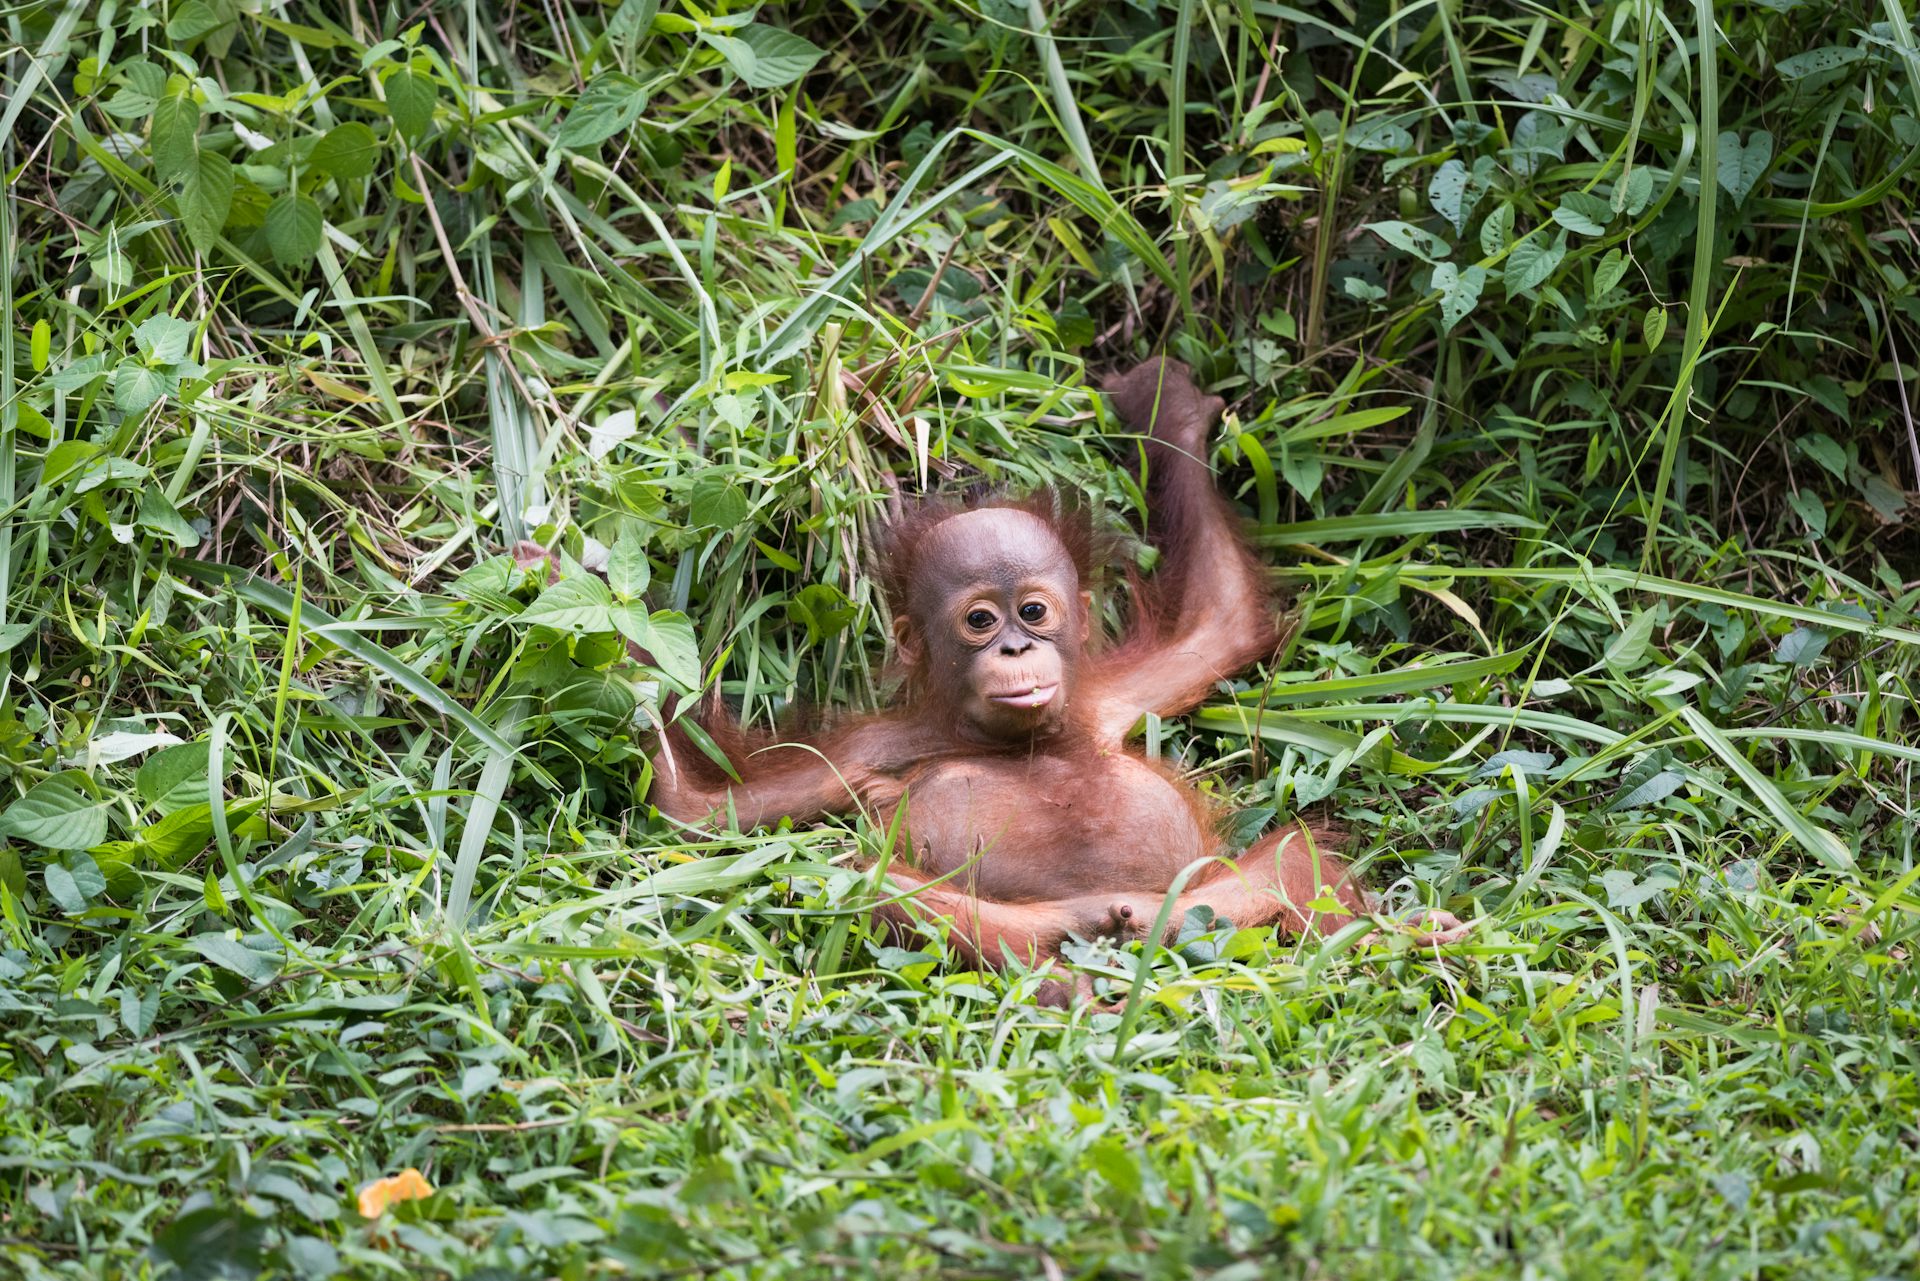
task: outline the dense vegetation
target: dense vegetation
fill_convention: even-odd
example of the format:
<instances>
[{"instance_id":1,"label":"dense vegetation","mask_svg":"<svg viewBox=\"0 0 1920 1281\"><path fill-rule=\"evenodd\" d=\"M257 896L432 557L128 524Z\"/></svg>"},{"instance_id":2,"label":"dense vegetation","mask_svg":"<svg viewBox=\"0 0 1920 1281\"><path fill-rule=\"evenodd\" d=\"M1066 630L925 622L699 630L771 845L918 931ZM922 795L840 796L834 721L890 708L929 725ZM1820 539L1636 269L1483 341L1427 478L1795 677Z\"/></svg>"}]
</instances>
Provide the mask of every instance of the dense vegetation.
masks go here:
<instances>
[{"instance_id":1,"label":"dense vegetation","mask_svg":"<svg viewBox=\"0 0 1920 1281\"><path fill-rule=\"evenodd\" d=\"M1920 46L1902 0L1534 3L1007 0L695 5L691 0L29 0L6 9L0 224L11 266L0 357L0 1273L30 1277L800 1275L1905 1276L1920 1268L1916 820L1920 342ZM1100 374L1161 348L1184 355L1233 406L1213 458L1298 607L1288 650L1195 717L1146 727L1146 747L1204 776L1247 839L1304 806L1346 823L1389 906L1443 905L1481 925L1446 955L1340 937L1296 943L1195 919L1178 949L1080 952L1127 999L1123 1014L1035 1009L1031 976L964 973L864 930L884 830L860 823L696 841L647 811L646 725L667 692L718 683L756 719L884 697L886 618L866 570L891 483L1057 485L1138 529L1137 450L1092 391ZM545 588L501 553L525 536L614 571ZM357 1194L410 1166L435 1190L366 1219ZM646 641L660 669L625 662L623 636Z\"/></svg>"}]
</instances>

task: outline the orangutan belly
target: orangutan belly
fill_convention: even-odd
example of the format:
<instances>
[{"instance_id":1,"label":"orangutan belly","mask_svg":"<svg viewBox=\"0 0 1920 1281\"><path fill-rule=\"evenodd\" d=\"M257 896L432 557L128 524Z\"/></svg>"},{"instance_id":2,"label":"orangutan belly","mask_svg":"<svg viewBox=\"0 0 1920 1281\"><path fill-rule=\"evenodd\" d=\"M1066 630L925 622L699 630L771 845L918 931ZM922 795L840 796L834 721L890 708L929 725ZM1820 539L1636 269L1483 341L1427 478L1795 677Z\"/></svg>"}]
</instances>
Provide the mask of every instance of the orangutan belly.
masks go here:
<instances>
[{"instance_id":1,"label":"orangutan belly","mask_svg":"<svg viewBox=\"0 0 1920 1281\"><path fill-rule=\"evenodd\" d=\"M1121 753L1072 762L1044 755L1031 758L987 757L929 764L906 781L906 826L916 867L934 876L960 869L949 884L984 898L1011 904L1108 892L1155 893L1165 889L1183 866L1213 850L1214 840L1186 789L1142 759Z\"/></svg>"}]
</instances>

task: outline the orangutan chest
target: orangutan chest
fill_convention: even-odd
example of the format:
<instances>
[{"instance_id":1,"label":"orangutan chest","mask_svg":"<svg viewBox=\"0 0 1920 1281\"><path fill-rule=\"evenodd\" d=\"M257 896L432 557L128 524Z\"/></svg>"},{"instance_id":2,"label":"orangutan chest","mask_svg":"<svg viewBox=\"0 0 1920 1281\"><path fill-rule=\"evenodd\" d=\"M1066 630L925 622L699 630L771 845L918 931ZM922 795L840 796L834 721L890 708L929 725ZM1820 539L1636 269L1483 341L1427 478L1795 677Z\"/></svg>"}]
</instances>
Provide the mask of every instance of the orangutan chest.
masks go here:
<instances>
[{"instance_id":1,"label":"orangutan chest","mask_svg":"<svg viewBox=\"0 0 1920 1281\"><path fill-rule=\"evenodd\" d=\"M1166 888L1180 869L1210 850L1208 833L1186 789L1141 759L1117 754L1072 762L1050 757L948 761L925 767L907 780L905 825L917 867L936 876L960 869L952 883L980 896L1002 902L1025 902L1107 892L1156 892Z\"/></svg>"}]
</instances>

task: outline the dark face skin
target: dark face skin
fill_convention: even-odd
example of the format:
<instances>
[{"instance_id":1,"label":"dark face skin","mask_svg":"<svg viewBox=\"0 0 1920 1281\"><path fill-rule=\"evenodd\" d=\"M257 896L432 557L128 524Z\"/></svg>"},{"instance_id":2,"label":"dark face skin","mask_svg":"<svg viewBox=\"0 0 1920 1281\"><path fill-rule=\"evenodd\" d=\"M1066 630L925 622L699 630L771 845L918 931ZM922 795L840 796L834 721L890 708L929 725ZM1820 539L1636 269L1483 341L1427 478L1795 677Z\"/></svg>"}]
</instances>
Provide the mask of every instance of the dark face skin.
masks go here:
<instances>
[{"instance_id":1,"label":"dark face skin","mask_svg":"<svg viewBox=\"0 0 1920 1281\"><path fill-rule=\"evenodd\" d=\"M1088 630L1087 604L1073 563L1045 521L1020 510L987 508L951 517L927 534L920 558L925 567L915 586L903 645L923 652L928 677L948 694L963 725L985 739L1015 742L1058 726L1064 718Z\"/></svg>"}]
</instances>

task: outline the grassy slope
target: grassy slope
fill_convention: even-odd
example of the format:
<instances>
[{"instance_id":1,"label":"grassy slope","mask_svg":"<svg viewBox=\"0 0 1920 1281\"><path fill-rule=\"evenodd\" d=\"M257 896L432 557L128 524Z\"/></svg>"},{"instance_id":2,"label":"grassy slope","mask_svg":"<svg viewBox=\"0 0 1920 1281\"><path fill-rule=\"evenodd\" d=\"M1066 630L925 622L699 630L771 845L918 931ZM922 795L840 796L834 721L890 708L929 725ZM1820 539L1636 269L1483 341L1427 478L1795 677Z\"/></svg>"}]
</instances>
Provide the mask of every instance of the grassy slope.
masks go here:
<instances>
[{"instance_id":1,"label":"grassy slope","mask_svg":"<svg viewBox=\"0 0 1920 1281\"><path fill-rule=\"evenodd\" d=\"M17 323L5 330L0 701L0 1252L21 1275L602 1275L605 1271L1035 1275L1908 1275L1918 1265L1913 852L1914 539L1904 524L1920 325L1909 156L1920 143L1920 79L1901 7L1718 5L1722 41L1701 49L1695 9L1326 6L801 4L762 16L827 51L795 89L812 53L690 7L513 4L423 6L424 29L376 26L369 7L294 2L277 24L197 0L154 12L50 3L9 16L9 202ZM1389 898L1485 918L1476 942L1446 957L1216 932L1154 962L1126 1016L1042 1013L1010 982L875 944L855 923L887 834L861 825L689 845L632 802L644 767L628 713L702 660L761 718L788 700L862 706L880 697L884 617L862 572L884 473L1061 485L1138 528L1135 452L1086 389L1093 373L1165 346L1187 356L1235 405L1217 457L1301 606L1299 642L1246 688L1262 738L1230 703L1147 736L1231 801L1245 835L1306 804L1346 820ZM492 556L522 532L616 551L618 603L569 587L516 622L537 589ZM352 1209L358 1187L411 1164L441 1190L370 1225ZM614 617L678 658L656 674L621 665ZM1121 983L1139 958L1090 952ZM245 584L181 557L259 572Z\"/></svg>"}]
</instances>

